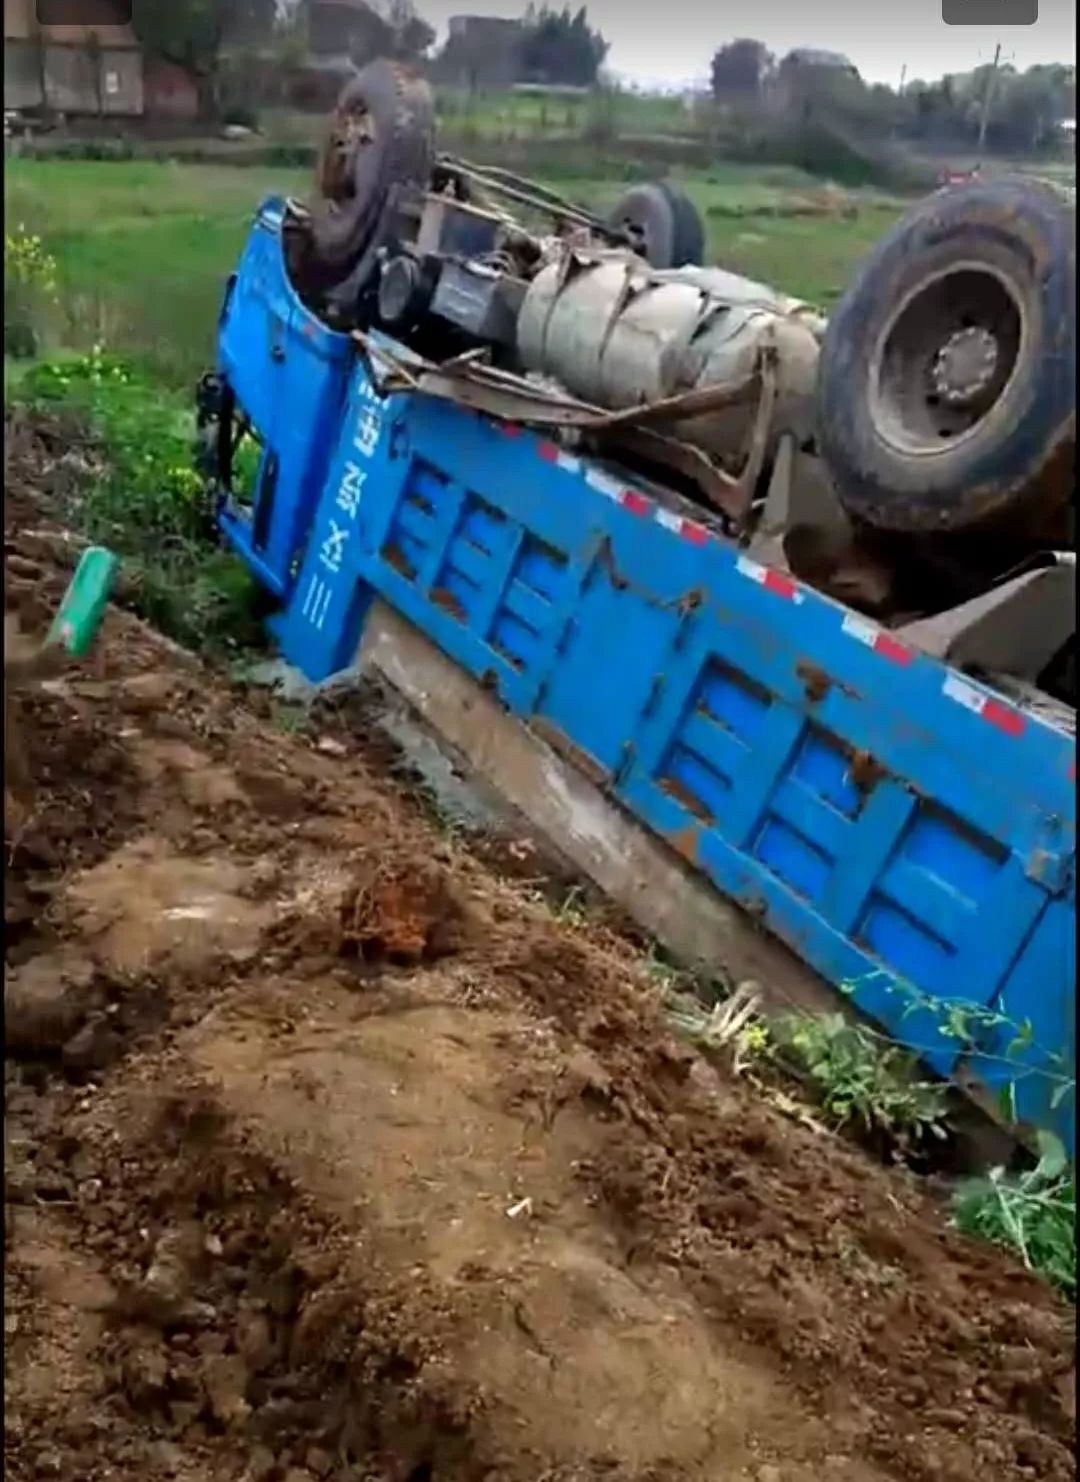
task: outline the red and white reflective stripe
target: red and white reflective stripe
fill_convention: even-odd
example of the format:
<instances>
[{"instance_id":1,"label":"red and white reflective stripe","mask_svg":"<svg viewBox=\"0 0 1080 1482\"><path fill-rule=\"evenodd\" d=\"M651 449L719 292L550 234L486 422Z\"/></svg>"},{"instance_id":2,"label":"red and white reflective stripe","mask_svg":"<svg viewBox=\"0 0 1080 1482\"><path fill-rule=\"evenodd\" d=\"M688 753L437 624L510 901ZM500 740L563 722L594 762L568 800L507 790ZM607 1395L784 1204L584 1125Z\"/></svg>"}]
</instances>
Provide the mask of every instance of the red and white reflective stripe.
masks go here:
<instances>
[{"instance_id":1,"label":"red and white reflective stripe","mask_svg":"<svg viewBox=\"0 0 1080 1482\"><path fill-rule=\"evenodd\" d=\"M804 601L805 595L793 579L782 573L761 565L741 555L736 561L736 568L740 574L755 582L774 594L797 604Z\"/></svg>"},{"instance_id":2,"label":"red and white reflective stripe","mask_svg":"<svg viewBox=\"0 0 1080 1482\"><path fill-rule=\"evenodd\" d=\"M619 496L619 502L621 506L637 516L648 516L654 509L653 501L637 491L623 488Z\"/></svg>"},{"instance_id":3,"label":"red and white reflective stripe","mask_svg":"<svg viewBox=\"0 0 1080 1482\"><path fill-rule=\"evenodd\" d=\"M1014 708L996 699L953 675L948 675L942 689L946 696L960 704L1009 735L1018 736L1024 732L1026 723L1023 715Z\"/></svg>"},{"instance_id":4,"label":"red and white reflective stripe","mask_svg":"<svg viewBox=\"0 0 1080 1482\"><path fill-rule=\"evenodd\" d=\"M619 502L624 491L624 485L598 468L587 467L585 473L586 482L596 491L608 498Z\"/></svg>"},{"instance_id":5,"label":"red and white reflective stripe","mask_svg":"<svg viewBox=\"0 0 1080 1482\"><path fill-rule=\"evenodd\" d=\"M654 510L654 504L649 498L637 491L629 488L598 469L586 467L585 478L590 487L634 514L640 516L650 515Z\"/></svg>"},{"instance_id":6,"label":"red and white reflective stripe","mask_svg":"<svg viewBox=\"0 0 1080 1482\"><path fill-rule=\"evenodd\" d=\"M842 630L849 636L871 649L880 656L893 663L904 666L910 664L914 658L914 651L898 641L885 631L855 616L846 616L842 623Z\"/></svg>"},{"instance_id":7,"label":"red and white reflective stripe","mask_svg":"<svg viewBox=\"0 0 1080 1482\"><path fill-rule=\"evenodd\" d=\"M564 452L558 444L550 440L542 440L535 445L538 457L570 473L582 474L591 488L636 516L652 518L687 542L699 546L705 546L710 538L710 530L696 522L665 509L645 494L628 486L599 468L583 462L580 458ZM796 585L779 574L769 572L767 580L760 578L769 589L798 601L804 600ZM514 424L503 424L504 430L511 431Z\"/></svg>"},{"instance_id":8,"label":"red and white reflective stripe","mask_svg":"<svg viewBox=\"0 0 1080 1482\"><path fill-rule=\"evenodd\" d=\"M691 544L704 545L708 541L709 533L704 527L673 512L659 507L655 516L657 522Z\"/></svg>"},{"instance_id":9,"label":"red and white reflective stripe","mask_svg":"<svg viewBox=\"0 0 1080 1482\"><path fill-rule=\"evenodd\" d=\"M709 538L709 532L705 527L665 509L643 493L628 487L602 470L585 464L584 475L586 481L595 491L612 500L631 513L640 517L650 517L688 542L697 545L705 545Z\"/></svg>"},{"instance_id":10,"label":"red and white reflective stripe","mask_svg":"<svg viewBox=\"0 0 1080 1482\"><path fill-rule=\"evenodd\" d=\"M549 441L542 441L537 444L537 453L544 461L554 464L566 472L580 473L582 465L580 459L566 452L556 443Z\"/></svg>"}]
</instances>

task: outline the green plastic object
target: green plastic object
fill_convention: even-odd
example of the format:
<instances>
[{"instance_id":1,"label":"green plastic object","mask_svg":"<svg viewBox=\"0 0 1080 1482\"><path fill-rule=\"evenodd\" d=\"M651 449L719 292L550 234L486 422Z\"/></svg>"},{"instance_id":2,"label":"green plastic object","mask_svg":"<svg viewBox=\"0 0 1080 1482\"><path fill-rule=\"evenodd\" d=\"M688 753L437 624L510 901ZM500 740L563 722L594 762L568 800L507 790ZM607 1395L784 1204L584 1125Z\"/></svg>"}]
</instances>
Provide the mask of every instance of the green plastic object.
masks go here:
<instances>
[{"instance_id":1,"label":"green plastic object","mask_svg":"<svg viewBox=\"0 0 1080 1482\"><path fill-rule=\"evenodd\" d=\"M100 627L118 566L118 560L114 553L104 547L92 546L83 553L49 631L46 643L64 648L72 658L81 658L89 651Z\"/></svg>"}]
</instances>

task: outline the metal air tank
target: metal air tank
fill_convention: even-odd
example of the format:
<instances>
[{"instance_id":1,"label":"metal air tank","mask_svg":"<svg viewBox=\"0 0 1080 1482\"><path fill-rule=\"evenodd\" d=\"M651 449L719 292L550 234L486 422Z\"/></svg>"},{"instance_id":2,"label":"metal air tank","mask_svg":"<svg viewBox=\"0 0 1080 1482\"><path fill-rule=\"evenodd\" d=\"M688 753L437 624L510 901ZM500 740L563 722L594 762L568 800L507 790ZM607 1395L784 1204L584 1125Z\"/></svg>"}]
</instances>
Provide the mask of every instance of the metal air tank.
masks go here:
<instances>
[{"instance_id":1,"label":"metal air tank","mask_svg":"<svg viewBox=\"0 0 1080 1482\"><path fill-rule=\"evenodd\" d=\"M587 255L564 253L540 271L528 288L518 319L517 350L525 369L555 378L576 396L616 411L710 386L737 383L752 374L766 345L776 351L777 396L769 436L772 445L783 430L793 430L801 441L811 435L819 345L825 322L808 305L720 269L685 267L659 273L629 253L620 251ZM745 456L756 409L756 397L671 426L672 435L701 448L728 466L737 466Z\"/></svg>"}]
</instances>

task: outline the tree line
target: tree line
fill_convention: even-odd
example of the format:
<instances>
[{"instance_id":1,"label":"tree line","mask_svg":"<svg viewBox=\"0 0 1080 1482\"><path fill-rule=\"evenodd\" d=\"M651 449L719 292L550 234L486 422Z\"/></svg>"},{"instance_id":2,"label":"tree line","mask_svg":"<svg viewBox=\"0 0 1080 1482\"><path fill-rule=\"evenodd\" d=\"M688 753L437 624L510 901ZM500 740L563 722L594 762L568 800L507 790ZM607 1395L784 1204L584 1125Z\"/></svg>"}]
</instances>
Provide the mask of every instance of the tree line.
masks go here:
<instances>
[{"instance_id":1,"label":"tree line","mask_svg":"<svg viewBox=\"0 0 1080 1482\"><path fill-rule=\"evenodd\" d=\"M439 53L433 54L435 33L413 0L374 0L346 7L321 5L315 0L146 0L135 6L135 28L146 49L181 65L202 82L209 97L222 53L231 43L273 38L294 62L317 41L319 24L347 25L348 50L358 64L382 54L431 65L437 75L464 78L471 87L514 82L583 87L596 86L609 49L607 39L590 22L587 8L529 3L516 29L483 22L453 32ZM758 39L738 38L718 47L711 59L711 96L717 115L749 120L766 116L802 126L814 123L852 131L865 140L906 140L931 146L971 147L981 143L998 152L1040 152L1060 142L1062 120L1075 117L1075 67L1062 65L980 67L931 82L913 80L901 88L866 83L845 59L799 48L778 59Z\"/></svg>"},{"instance_id":2,"label":"tree line","mask_svg":"<svg viewBox=\"0 0 1080 1482\"><path fill-rule=\"evenodd\" d=\"M1060 142L1062 121L1075 118L1076 86L1074 66L1042 63L1021 71L1010 65L986 65L932 82L917 79L896 88L881 84L867 84L845 60L796 50L778 60L761 41L742 37L720 47L712 57L710 90L719 109L746 114L783 110L801 121L848 125L864 139L903 139L920 143L972 148L981 142L997 152L1038 153Z\"/></svg>"},{"instance_id":3,"label":"tree line","mask_svg":"<svg viewBox=\"0 0 1080 1482\"><path fill-rule=\"evenodd\" d=\"M139 40L147 51L182 67L198 79L212 80L228 47L247 42L278 43L283 55L296 59L313 44L320 50L334 50L332 36L340 34L344 47L358 64L380 55L419 62L429 61L436 34L412 0L375 0L347 7L318 5L317 0L146 0L134 7L134 24ZM586 8L530 3L525 10L512 47L511 70L514 81L587 87L595 84L609 44L589 22ZM489 68L491 47L501 45L497 33L480 27L475 33L449 37L440 59L474 64L481 75Z\"/></svg>"}]
</instances>

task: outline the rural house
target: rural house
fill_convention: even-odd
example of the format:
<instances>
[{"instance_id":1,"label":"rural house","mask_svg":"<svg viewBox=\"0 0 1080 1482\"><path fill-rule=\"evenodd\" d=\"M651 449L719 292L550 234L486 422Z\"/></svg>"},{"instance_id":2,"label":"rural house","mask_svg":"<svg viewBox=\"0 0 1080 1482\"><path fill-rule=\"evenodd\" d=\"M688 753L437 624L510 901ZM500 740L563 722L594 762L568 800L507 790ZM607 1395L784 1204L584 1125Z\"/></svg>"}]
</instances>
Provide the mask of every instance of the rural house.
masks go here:
<instances>
[{"instance_id":1,"label":"rural house","mask_svg":"<svg viewBox=\"0 0 1080 1482\"><path fill-rule=\"evenodd\" d=\"M147 54L144 58L144 84L145 114L151 118L174 121L192 121L199 116L202 104L198 80L190 71L162 57Z\"/></svg>"},{"instance_id":2,"label":"rural house","mask_svg":"<svg viewBox=\"0 0 1080 1482\"><path fill-rule=\"evenodd\" d=\"M519 52L524 28L519 20L475 15L456 15L449 18L447 43L437 62L438 79L448 85L471 90L499 90L513 85L520 75Z\"/></svg>"},{"instance_id":3,"label":"rural house","mask_svg":"<svg viewBox=\"0 0 1080 1482\"><path fill-rule=\"evenodd\" d=\"M196 79L183 68L160 57L145 56L130 23L122 19L128 8L121 0L94 0L89 21L86 0L53 0L47 14L58 19L40 20L37 0L4 0L5 112L48 112L76 119L132 120L146 117L191 120L199 115L200 97Z\"/></svg>"},{"instance_id":4,"label":"rural house","mask_svg":"<svg viewBox=\"0 0 1080 1482\"><path fill-rule=\"evenodd\" d=\"M118 19L86 23L38 23L36 0L4 0L5 111L46 110L71 115L138 117L144 112L143 56L131 26L118 18L124 13L123 5L110 6L109 0L97 0L96 12L107 18L112 10ZM52 13L63 16L66 7L54 4ZM78 4L69 7L72 18L81 12Z\"/></svg>"}]
</instances>

